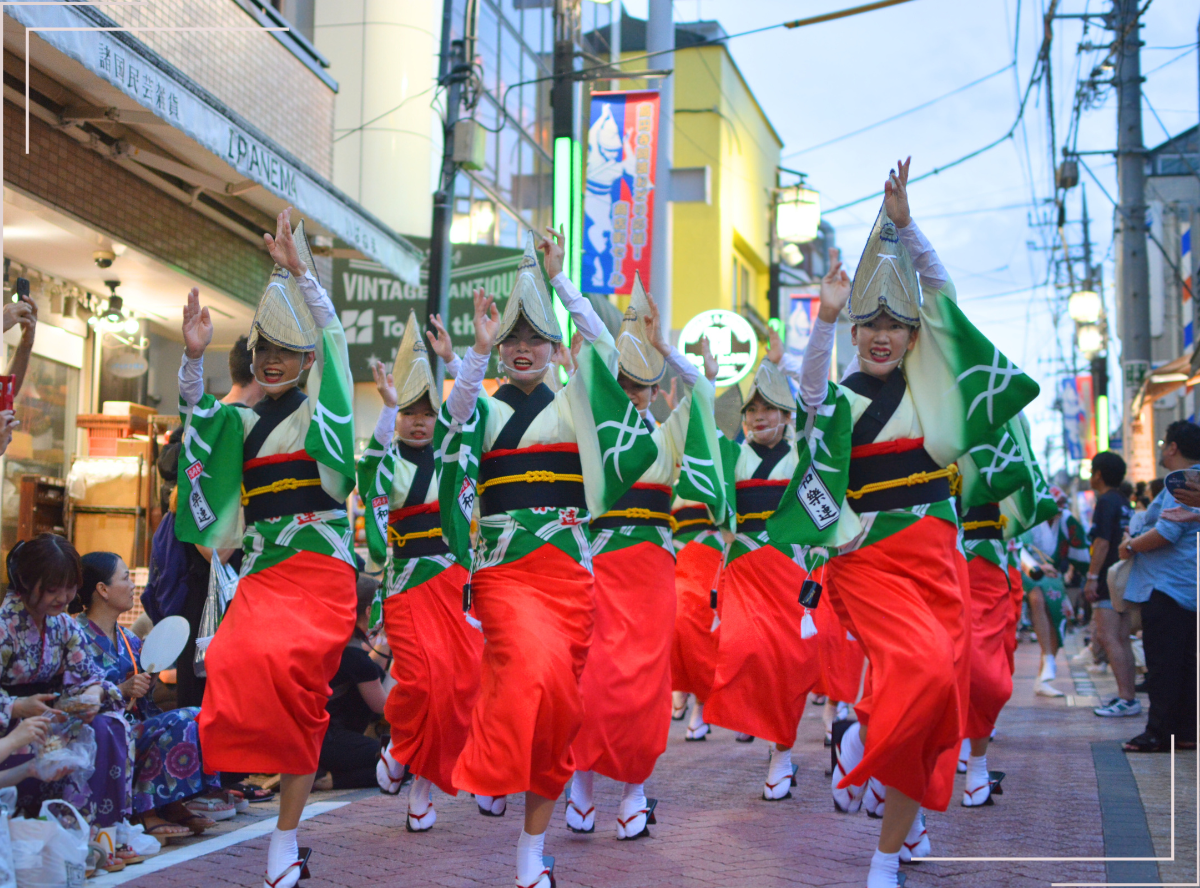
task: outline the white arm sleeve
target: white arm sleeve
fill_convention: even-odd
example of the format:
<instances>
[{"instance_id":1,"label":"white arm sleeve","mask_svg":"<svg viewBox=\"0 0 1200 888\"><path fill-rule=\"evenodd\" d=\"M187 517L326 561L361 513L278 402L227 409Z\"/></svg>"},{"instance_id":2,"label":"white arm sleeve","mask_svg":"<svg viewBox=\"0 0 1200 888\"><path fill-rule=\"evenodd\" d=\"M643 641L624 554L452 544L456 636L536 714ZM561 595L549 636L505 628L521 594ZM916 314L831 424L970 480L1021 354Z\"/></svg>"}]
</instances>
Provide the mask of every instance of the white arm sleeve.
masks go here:
<instances>
[{"instance_id":1,"label":"white arm sleeve","mask_svg":"<svg viewBox=\"0 0 1200 888\"><path fill-rule=\"evenodd\" d=\"M794 353L785 351L782 356L780 361L777 366L789 377L793 380L800 381L803 365L801 356Z\"/></svg>"},{"instance_id":2,"label":"white arm sleeve","mask_svg":"<svg viewBox=\"0 0 1200 888\"><path fill-rule=\"evenodd\" d=\"M897 228L899 238L907 250L920 277L922 286L936 290L941 288L949 279L948 273L940 261L931 244L912 219L906 228Z\"/></svg>"},{"instance_id":3,"label":"white arm sleeve","mask_svg":"<svg viewBox=\"0 0 1200 888\"><path fill-rule=\"evenodd\" d=\"M179 389L181 398L190 406L196 406L204 395L203 364L203 357L191 360L185 352L182 358L179 373Z\"/></svg>"},{"instance_id":4,"label":"white arm sleeve","mask_svg":"<svg viewBox=\"0 0 1200 888\"><path fill-rule=\"evenodd\" d=\"M699 376L699 372L695 365L681 354L676 347L672 347L669 353L666 357L666 361L680 378L683 383L689 387L694 386Z\"/></svg>"},{"instance_id":5,"label":"white arm sleeve","mask_svg":"<svg viewBox=\"0 0 1200 888\"><path fill-rule=\"evenodd\" d=\"M588 342L593 342L608 330L591 304L580 292L564 273L560 273L551 280L552 286L569 312L577 328Z\"/></svg>"},{"instance_id":6,"label":"white arm sleeve","mask_svg":"<svg viewBox=\"0 0 1200 888\"><path fill-rule=\"evenodd\" d=\"M836 323L825 322L818 317L813 323L808 344L803 356L800 375L800 392L803 402L811 408L822 403L826 395L836 328Z\"/></svg>"},{"instance_id":7,"label":"white arm sleeve","mask_svg":"<svg viewBox=\"0 0 1200 888\"><path fill-rule=\"evenodd\" d=\"M854 373L860 372L861 368L859 361L858 355L856 352L851 358L847 365L842 377L843 381Z\"/></svg>"},{"instance_id":8,"label":"white arm sleeve","mask_svg":"<svg viewBox=\"0 0 1200 888\"><path fill-rule=\"evenodd\" d=\"M445 367L446 375L451 378L457 378L461 370L462 364L462 359L455 353L450 361L445 363Z\"/></svg>"},{"instance_id":9,"label":"white arm sleeve","mask_svg":"<svg viewBox=\"0 0 1200 888\"><path fill-rule=\"evenodd\" d=\"M461 368L446 401L448 411L457 422L466 422L473 413L478 399L483 388L482 384L490 355L481 355L473 348L469 348L461 362Z\"/></svg>"},{"instance_id":10,"label":"white arm sleeve","mask_svg":"<svg viewBox=\"0 0 1200 888\"><path fill-rule=\"evenodd\" d=\"M395 425L399 407L385 405L382 410L378 419L373 433L375 441L386 446L392 439L395 433Z\"/></svg>"},{"instance_id":11,"label":"white arm sleeve","mask_svg":"<svg viewBox=\"0 0 1200 888\"><path fill-rule=\"evenodd\" d=\"M330 324L336 317L336 312L332 303L324 288L320 285L311 269L309 269L303 278L297 278L298 286L304 296L307 305L318 327L322 329Z\"/></svg>"}]
</instances>

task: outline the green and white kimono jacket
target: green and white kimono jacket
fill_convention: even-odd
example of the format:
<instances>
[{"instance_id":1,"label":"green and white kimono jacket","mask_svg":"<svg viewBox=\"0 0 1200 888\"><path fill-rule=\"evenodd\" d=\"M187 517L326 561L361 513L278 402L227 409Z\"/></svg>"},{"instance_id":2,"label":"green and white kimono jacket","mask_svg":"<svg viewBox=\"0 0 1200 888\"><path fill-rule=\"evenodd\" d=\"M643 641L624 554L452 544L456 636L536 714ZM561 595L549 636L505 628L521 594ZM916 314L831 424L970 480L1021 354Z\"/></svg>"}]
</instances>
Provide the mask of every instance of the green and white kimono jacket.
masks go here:
<instances>
[{"instance_id":1,"label":"green and white kimono jacket","mask_svg":"<svg viewBox=\"0 0 1200 888\"><path fill-rule=\"evenodd\" d=\"M713 449L720 457L716 478L707 482L692 471L679 471L675 487L675 499L672 505L673 514L682 509L697 507L705 508L714 527L709 527L702 523L677 527L674 533L674 544L677 552L690 542L696 542L722 553L726 550L721 530L734 531L736 524L736 493L734 471L741 449L716 429L714 422L713 429L715 448L710 443L707 449ZM700 405L693 401L693 410L700 409Z\"/></svg>"},{"instance_id":2,"label":"green and white kimono jacket","mask_svg":"<svg viewBox=\"0 0 1200 888\"><path fill-rule=\"evenodd\" d=\"M184 357L180 372L180 411L185 421L180 462L176 535L180 540L213 548L244 548L243 575L250 575L280 564L297 551L310 551L354 564L352 533L344 504L355 484L352 383L344 331L325 292L310 273L299 282L322 334L307 387L308 397L268 434L255 456L259 458L304 452L318 463L321 489L344 507L257 521L246 527L243 518L243 444L261 417L254 409L224 404L203 391L203 363Z\"/></svg>"},{"instance_id":3,"label":"green and white kimono jacket","mask_svg":"<svg viewBox=\"0 0 1200 888\"><path fill-rule=\"evenodd\" d=\"M924 449L941 468L953 465L966 451L988 440L1038 394L1038 386L983 336L957 307L955 287L915 223L897 231L922 279L921 334L902 366L908 384L899 405L875 438L875 442L922 438ZM846 497L852 430L872 401L839 383L826 382L834 327L817 319L801 371L801 409L797 426L807 444L781 508L768 524L773 540L810 546L810 571L833 554L849 552L879 542L930 515L957 524L957 510L953 499L894 510L855 513ZM814 388L824 391L823 401L812 398Z\"/></svg>"},{"instance_id":4,"label":"green and white kimono jacket","mask_svg":"<svg viewBox=\"0 0 1200 888\"><path fill-rule=\"evenodd\" d=\"M686 463L689 470L688 483L709 494L712 499L724 502L720 451L716 444L716 431L713 411L715 390L708 380L701 376L695 380L692 388L676 406L665 422L654 427L651 437L657 448L655 461L636 482L672 487L680 474L680 466ZM650 542L661 546L674 556L676 550L672 531L669 527L638 525L624 525L593 531L592 555L614 552L641 542ZM703 425L703 429L692 429L693 425Z\"/></svg>"},{"instance_id":5,"label":"green and white kimono jacket","mask_svg":"<svg viewBox=\"0 0 1200 888\"><path fill-rule=\"evenodd\" d=\"M578 446L587 507L517 509L480 518L476 493L480 462L515 411L509 405L480 391L487 358L468 349L454 388L441 409L435 435L440 480L439 493L443 533L453 554L472 571L514 562L549 543L591 570L590 516L603 514L654 462L658 453L649 430L616 380L618 360L614 339L566 276L558 275L552 283L587 342L579 355L577 372L521 434L516 450L539 445L570 444ZM465 391L463 402L472 401L470 416L459 420L452 411ZM471 553L470 520L478 519L477 545Z\"/></svg>"},{"instance_id":6,"label":"green and white kimono jacket","mask_svg":"<svg viewBox=\"0 0 1200 888\"><path fill-rule=\"evenodd\" d=\"M756 532L747 532L741 525L746 516L738 513L735 535L727 557L727 564L731 564L740 557L764 546L772 546L800 566L804 568L803 547L772 539L769 532L769 518L766 527ZM777 446L786 447L786 453L767 474L765 481L786 481L793 477L799 462L797 442L787 433ZM763 460L750 441L746 441L739 446L733 474L735 483L753 479ZM780 503L786 502L787 489Z\"/></svg>"},{"instance_id":7,"label":"green and white kimono jacket","mask_svg":"<svg viewBox=\"0 0 1200 888\"><path fill-rule=\"evenodd\" d=\"M367 508L366 535L371 558L377 564L385 565L384 581L380 588L377 604L387 597L404 592L429 581L455 563L454 557L448 553L436 555L424 555L413 558L396 558L389 542L389 521L391 513L405 506L419 469L416 463L405 458L405 452L412 450L382 430L394 428L396 408L385 408L370 442L358 463L358 481L360 493ZM436 462L422 504L437 503L439 482ZM373 608L372 623L377 620ZM432 441L428 446L432 455Z\"/></svg>"}]
</instances>

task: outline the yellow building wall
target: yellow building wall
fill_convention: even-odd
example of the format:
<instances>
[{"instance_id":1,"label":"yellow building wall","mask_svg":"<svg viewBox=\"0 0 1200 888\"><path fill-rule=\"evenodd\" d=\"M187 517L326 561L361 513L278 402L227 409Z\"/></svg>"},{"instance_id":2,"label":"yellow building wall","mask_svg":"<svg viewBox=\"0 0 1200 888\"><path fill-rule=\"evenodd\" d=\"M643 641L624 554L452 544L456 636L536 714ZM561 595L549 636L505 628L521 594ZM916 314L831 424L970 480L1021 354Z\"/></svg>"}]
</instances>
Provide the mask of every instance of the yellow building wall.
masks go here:
<instances>
[{"instance_id":1,"label":"yellow building wall","mask_svg":"<svg viewBox=\"0 0 1200 888\"><path fill-rule=\"evenodd\" d=\"M727 51L720 45L676 51L674 167L711 167L712 204L684 203L673 204L672 328L679 329L695 314L711 308L733 309L733 261L735 250L754 272L751 305L765 318L768 314L770 201L782 145Z\"/></svg>"}]
</instances>

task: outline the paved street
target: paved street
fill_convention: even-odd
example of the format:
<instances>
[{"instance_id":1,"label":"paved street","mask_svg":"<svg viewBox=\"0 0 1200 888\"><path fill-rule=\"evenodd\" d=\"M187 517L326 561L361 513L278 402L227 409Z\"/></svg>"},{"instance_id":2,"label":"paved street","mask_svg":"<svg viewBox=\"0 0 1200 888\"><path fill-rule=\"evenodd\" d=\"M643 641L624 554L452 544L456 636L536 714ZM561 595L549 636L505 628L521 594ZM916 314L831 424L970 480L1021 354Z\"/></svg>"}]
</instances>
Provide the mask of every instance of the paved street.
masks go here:
<instances>
[{"instance_id":1,"label":"paved street","mask_svg":"<svg viewBox=\"0 0 1200 888\"><path fill-rule=\"evenodd\" d=\"M597 780L597 833L588 837L571 835L563 825L560 803L547 840L547 853L557 856L558 885L597 888L641 888L645 886L816 886L862 888L878 831L878 821L835 814L830 800L819 710L810 709L803 721L794 758L800 767L793 799L771 804L758 799L767 756L765 743L737 744L729 731L716 730L705 743L684 743L681 723L672 725L671 743L647 792L661 799L652 839L619 844L612 833L619 791L612 782ZM1090 689L1079 674L1079 697L1068 670L1061 664L1059 686L1073 696L1055 701L1033 698L1031 687L1037 664L1037 645L1022 644L1018 656L1017 691L1001 719L989 765L1008 774L996 806L969 810L957 806L928 818L934 856L1007 858L1005 862L938 861L907 868L910 886L1000 886L1043 888L1053 882L1106 883L1103 862L1027 862L1020 857L1100 858L1110 843L1109 856L1170 856L1169 757L1141 756L1131 769L1117 746L1092 742L1124 740L1141 730L1142 719L1102 720L1091 715ZM316 794L314 804L341 804L301 825L301 843L315 846L312 886L443 886L447 888L512 885L513 846L520 827L521 801L513 799L503 820L479 817L472 799L436 796L439 822L432 832L416 836L403 831L403 801L371 791ZM137 866L96 885L132 884L141 888L191 888L195 886L260 886L266 839L262 834L139 877ZM1195 881L1195 752L1177 759L1177 860L1163 865L1161 880L1153 863L1116 864L1107 881ZM236 838L234 830L254 831L256 823L245 815L190 846L165 852L157 865ZM1108 693L1108 676L1092 674L1095 694ZM257 809L262 833L270 824L270 808ZM1136 853L1112 850L1123 836Z\"/></svg>"}]
</instances>

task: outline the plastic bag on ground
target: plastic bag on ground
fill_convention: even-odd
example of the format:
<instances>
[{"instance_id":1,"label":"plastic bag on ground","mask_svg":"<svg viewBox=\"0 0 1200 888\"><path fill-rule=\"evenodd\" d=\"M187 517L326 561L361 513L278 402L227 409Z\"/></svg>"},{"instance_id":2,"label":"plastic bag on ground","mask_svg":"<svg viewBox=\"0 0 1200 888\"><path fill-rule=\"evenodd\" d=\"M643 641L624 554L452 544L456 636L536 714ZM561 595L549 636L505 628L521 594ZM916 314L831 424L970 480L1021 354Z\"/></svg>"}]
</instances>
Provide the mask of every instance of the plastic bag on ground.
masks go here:
<instances>
[{"instance_id":1,"label":"plastic bag on ground","mask_svg":"<svg viewBox=\"0 0 1200 888\"><path fill-rule=\"evenodd\" d=\"M60 800L51 800L42 803L39 817L35 819L13 818L9 823L17 888L83 888L85 882L89 827L80 812L67 802Z\"/></svg>"},{"instance_id":2,"label":"plastic bag on ground","mask_svg":"<svg viewBox=\"0 0 1200 888\"><path fill-rule=\"evenodd\" d=\"M142 824L130 824L123 820L117 827L118 843L129 846L134 852L142 856L151 856L159 853L162 847L158 839L146 834Z\"/></svg>"},{"instance_id":3,"label":"plastic bag on ground","mask_svg":"<svg viewBox=\"0 0 1200 888\"><path fill-rule=\"evenodd\" d=\"M16 882L12 848L9 830L9 820L15 811L18 793L16 787L8 787L0 790L0 888L16 888Z\"/></svg>"}]
</instances>

